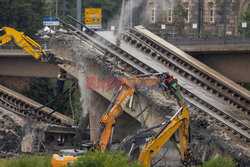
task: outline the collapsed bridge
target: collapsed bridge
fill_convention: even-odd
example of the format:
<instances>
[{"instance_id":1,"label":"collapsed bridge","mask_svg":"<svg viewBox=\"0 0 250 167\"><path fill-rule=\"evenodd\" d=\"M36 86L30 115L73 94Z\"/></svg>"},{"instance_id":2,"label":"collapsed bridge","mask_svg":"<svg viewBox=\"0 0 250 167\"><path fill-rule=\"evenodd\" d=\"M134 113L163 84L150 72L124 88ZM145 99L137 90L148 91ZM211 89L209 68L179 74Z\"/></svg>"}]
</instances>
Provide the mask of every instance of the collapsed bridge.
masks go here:
<instances>
[{"instance_id":1,"label":"collapsed bridge","mask_svg":"<svg viewBox=\"0 0 250 167\"><path fill-rule=\"evenodd\" d=\"M116 36L112 31L106 32L95 32L82 25L84 31L81 31L72 25L62 21L60 22L71 32L68 32L80 38L89 48L88 52L94 51L97 55L97 51L111 59L116 63L120 65L122 69L132 75L154 73L168 72L177 78L183 94L187 102L197 110L202 112L211 117L220 124L226 127L226 129L231 131L239 137L249 141L249 120L250 96L249 91L243 88L229 79L223 76L207 66L201 63L187 54L153 34L141 26L124 30L122 34L122 42L119 48L116 44ZM63 54L55 48L54 50L56 55L68 59L67 55Z\"/></svg>"},{"instance_id":2,"label":"collapsed bridge","mask_svg":"<svg viewBox=\"0 0 250 167\"><path fill-rule=\"evenodd\" d=\"M117 34L111 31L94 31L81 24L83 31L79 30L73 25L59 19L62 24L67 31L63 31L54 36L52 51L57 56L70 61L76 62L76 65L59 65L74 76L79 79L80 86L84 87L83 96L85 97L86 105L85 115L90 110L90 132L92 141L97 139L99 119L107 106L108 102L103 102L107 104L99 104L99 101L111 100L115 90L105 90L101 85L106 83L101 82L110 78L118 78L141 74L168 72L177 79L182 91L183 95L189 106L191 113L199 117L201 115L205 120L209 120L210 124L215 125L220 129L221 136L226 136L243 145L244 149L249 150L249 103L250 96L249 91L240 86L202 63L193 58L179 49L156 36L141 26L133 28L124 29L122 33L120 45L117 45ZM127 123L132 121L131 116L138 120L144 126L150 127L158 123L163 122L178 109L178 104L165 98L163 92L147 90L139 95L141 99L141 106L146 109L142 112L135 109L136 113L126 108L123 110L129 115L119 120L126 130L123 130L118 126L119 131L114 138L119 138L118 142L131 132L131 126L134 131L136 126ZM94 79L96 86L92 91L88 89L90 78ZM150 110L146 110L149 105L153 106ZM146 119L151 114L151 120ZM77 22L74 18L70 18L74 21ZM143 118L138 116L143 114Z\"/></svg>"},{"instance_id":3,"label":"collapsed bridge","mask_svg":"<svg viewBox=\"0 0 250 167\"><path fill-rule=\"evenodd\" d=\"M3 113L3 117L9 117L12 119L14 119L6 129L5 125L1 131L9 131L15 134L22 133L24 133L18 137L21 143L15 143L16 147L21 147L21 152L35 152L44 151L49 152L57 150L63 148L62 146L70 147L72 145L76 131L76 121L47 107L46 105L42 105L24 96L1 85L0 86L0 113ZM58 138L64 138L64 141L61 145L63 146L58 145ZM13 131L9 130L13 126L18 127ZM2 148L5 144L3 142Z\"/></svg>"},{"instance_id":4,"label":"collapsed bridge","mask_svg":"<svg viewBox=\"0 0 250 167\"><path fill-rule=\"evenodd\" d=\"M194 115L203 115L218 125L222 129L228 132L238 139L247 145L249 141L249 92L232 81L191 57L177 48L156 36L141 26L124 30L121 35L121 43L117 47L117 35L110 31L108 32L95 32L82 25L83 31L79 30L71 24L61 21L67 31L60 33L54 37L53 46L53 51L56 56L75 62L75 64L67 65L59 65L79 80L80 87L84 87L83 92L87 109L83 112L90 111L90 119L91 137L95 140L97 133L98 121L104 110L107 104L98 104L99 99L101 102L103 97L110 101L115 90L94 89L97 94L89 96L92 92L86 88L88 85L88 77L96 77L105 80L109 77L116 78L124 77L132 75L167 72L177 78L183 94ZM172 101L174 99L161 98L165 96L162 92L149 90L148 92L140 92L141 104L145 109L140 112L135 109L143 117L138 117L138 113L124 109L128 115L123 118L120 122L124 125L135 117L144 126L149 127L157 123L165 121L174 112L178 109L178 104ZM2 107L7 107L14 112L23 116L28 116L33 119L44 117L42 121L67 126L63 118L59 118L57 114L50 114L41 112L34 109L27 104L26 105L2 91L1 94ZM127 132L120 131L119 134L124 133L120 138L116 140L117 142L129 134L127 133L132 130L134 126L139 126L137 121L132 127L126 128ZM148 105L156 105L150 111L146 110ZM26 106L26 110L21 109L15 105ZM145 119L151 113L151 120Z\"/></svg>"}]
</instances>

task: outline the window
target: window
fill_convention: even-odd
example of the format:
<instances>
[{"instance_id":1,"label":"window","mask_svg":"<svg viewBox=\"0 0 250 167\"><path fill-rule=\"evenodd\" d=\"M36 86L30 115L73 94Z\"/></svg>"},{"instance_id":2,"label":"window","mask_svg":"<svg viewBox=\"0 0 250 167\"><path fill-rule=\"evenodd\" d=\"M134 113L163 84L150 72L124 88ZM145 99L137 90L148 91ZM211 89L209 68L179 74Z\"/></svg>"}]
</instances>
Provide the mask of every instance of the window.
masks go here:
<instances>
[{"instance_id":1,"label":"window","mask_svg":"<svg viewBox=\"0 0 250 167\"><path fill-rule=\"evenodd\" d=\"M155 22L155 4L154 1L151 5L151 13L152 13L151 17L151 21L154 22Z\"/></svg>"},{"instance_id":2,"label":"window","mask_svg":"<svg viewBox=\"0 0 250 167\"><path fill-rule=\"evenodd\" d=\"M183 5L185 5L185 14L186 12L185 21L188 22L189 22L189 3L187 2Z\"/></svg>"},{"instance_id":3,"label":"window","mask_svg":"<svg viewBox=\"0 0 250 167\"><path fill-rule=\"evenodd\" d=\"M172 7L171 3L169 3L168 8L168 22L172 22L172 18L173 12L172 14L173 10L172 11L173 7Z\"/></svg>"},{"instance_id":4,"label":"window","mask_svg":"<svg viewBox=\"0 0 250 167\"><path fill-rule=\"evenodd\" d=\"M214 22L214 6L213 2L211 2L209 11L210 13L210 22Z\"/></svg>"}]
</instances>

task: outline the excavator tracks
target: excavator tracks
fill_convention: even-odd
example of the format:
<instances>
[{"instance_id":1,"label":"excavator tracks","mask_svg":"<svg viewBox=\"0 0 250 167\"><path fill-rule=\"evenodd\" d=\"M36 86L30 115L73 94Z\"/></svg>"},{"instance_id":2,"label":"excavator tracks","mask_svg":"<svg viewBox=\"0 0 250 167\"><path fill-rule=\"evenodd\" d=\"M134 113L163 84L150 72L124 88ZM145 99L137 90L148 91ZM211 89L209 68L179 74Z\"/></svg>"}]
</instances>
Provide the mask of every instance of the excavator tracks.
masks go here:
<instances>
[{"instance_id":1,"label":"excavator tracks","mask_svg":"<svg viewBox=\"0 0 250 167\"><path fill-rule=\"evenodd\" d=\"M38 108L42 106L42 105L24 96L5 87L1 85L0 86L0 107L1 107L29 120L33 122L50 124L59 125L57 126L72 127L75 123L75 121L61 114L56 112L51 115L48 114L54 111L53 110L47 107L46 107L39 109Z\"/></svg>"},{"instance_id":2,"label":"excavator tracks","mask_svg":"<svg viewBox=\"0 0 250 167\"><path fill-rule=\"evenodd\" d=\"M211 118L215 119L218 124L226 130L232 131L232 133L247 142L250 142L249 127L249 93L230 86L232 82L224 83L215 75L209 75L215 71L208 73L205 68L198 68L191 62L181 58L179 52L175 52L175 48L167 49L161 44L135 29L129 29L123 32L122 37L123 41L120 47L115 44L116 43L115 38L112 32L109 33L105 32L95 32L82 24L86 31L80 31L75 27L59 19L63 25L73 31L86 41L88 41L91 45L100 50L109 58L120 64L125 69L132 74L140 74L155 73L168 72L176 78L177 78L184 97L186 101L199 111L203 112Z\"/></svg>"}]
</instances>

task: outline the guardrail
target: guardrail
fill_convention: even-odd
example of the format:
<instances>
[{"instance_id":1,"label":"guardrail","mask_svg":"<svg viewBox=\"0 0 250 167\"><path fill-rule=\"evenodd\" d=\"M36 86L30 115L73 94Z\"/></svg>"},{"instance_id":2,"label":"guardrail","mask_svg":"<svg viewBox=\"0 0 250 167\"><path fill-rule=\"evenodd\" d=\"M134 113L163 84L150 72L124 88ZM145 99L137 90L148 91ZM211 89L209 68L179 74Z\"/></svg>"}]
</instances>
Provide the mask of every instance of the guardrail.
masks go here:
<instances>
[{"instance_id":1,"label":"guardrail","mask_svg":"<svg viewBox=\"0 0 250 167\"><path fill-rule=\"evenodd\" d=\"M154 33L170 43L177 46L186 46L205 45L227 45L246 44L250 44L250 38L249 36L245 37L226 37L226 43L224 42L224 38L222 37L208 37L198 38L196 33L196 37L195 34L186 34L186 35L181 37L179 36L173 36L172 34L168 34L160 32L154 32Z\"/></svg>"},{"instance_id":2,"label":"guardrail","mask_svg":"<svg viewBox=\"0 0 250 167\"><path fill-rule=\"evenodd\" d=\"M224 39L222 38L173 38L166 38L165 40L174 45L179 46L186 46L203 45L229 45L246 44L250 44L250 38L246 39L239 38L231 39L233 38L228 38L226 39L226 43L224 43Z\"/></svg>"}]
</instances>

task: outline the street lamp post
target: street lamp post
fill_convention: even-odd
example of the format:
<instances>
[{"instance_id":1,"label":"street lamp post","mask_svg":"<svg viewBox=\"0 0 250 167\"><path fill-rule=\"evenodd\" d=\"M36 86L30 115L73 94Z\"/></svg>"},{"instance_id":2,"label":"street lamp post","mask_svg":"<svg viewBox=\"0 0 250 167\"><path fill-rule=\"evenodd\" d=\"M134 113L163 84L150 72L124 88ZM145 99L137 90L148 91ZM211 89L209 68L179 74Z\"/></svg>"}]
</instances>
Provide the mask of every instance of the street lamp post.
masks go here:
<instances>
[{"instance_id":1,"label":"street lamp post","mask_svg":"<svg viewBox=\"0 0 250 167\"><path fill-rule=\"evenodd\" d=\"M56 0L56 17L58 17L58 0Z\"/></svg>"},{"instance_id":2,"label":"street lamp post","mask_svg":"<svg viewBox=\"0 0 250 167\"><path fill-rule=\"evenodd\" d=\"M76 0L77 2L76 1L77 7L77 19L80 23L81 21L81 0ZM80 31L81 27L81 26L78 22L77 24L77 27Z\"/></svg>"},{"instance_id":3,"label":"street lamp post","mask_svg":"<svg viewBox=\"0 0 250 167\"><path fill-rule=\"evenodd\" d=\"M65 20L65 11L66 9L65 10L66 6L66 2L65 1L67 0L63 0L63 20Z\"/></svg>"},{"instance_id":4,"label":"street lamp post","mask_svg":"<svg viewBox=\"0 0 250 167\"><path fill-rule=\"evenodd\" d=\"M192 25L193 31L193 36L195 39L195 32L198 26L197 23L193 23Z\"/></svg>"},{"instance_id":5,"label":"street lamp post","mask_svg":"<svg viewBox=\"0 0 250 167\"><path fill-rule=\"evenodd\" d=\"M132 29L133 25L133 0L130 0L130 26Z\"/></svg>"},{"instance_id":6,"label":"street lamp post","mask_svg":"<svg viewBox=\"0 0 250 167\"><path fill-rule=\"evenodd\" d=\"M226 31L227 17L226 19L227 12L227 8L226 10L227 6L227 0L224 0L224 43L226 46Z\"/></svg>"},{"instance_id":7,"label":"street lamp post","mask_svg":"<svg viewBox=\"0 0 250 167\"><path fill-rule=\"evenodd\" d=\"M242 22L243 34L243 39L245 42L245 37L247 25L247 22Z\"/></svg>"}]
</instances>

